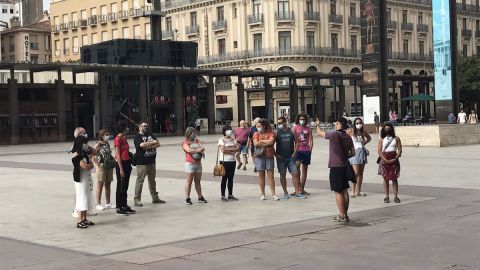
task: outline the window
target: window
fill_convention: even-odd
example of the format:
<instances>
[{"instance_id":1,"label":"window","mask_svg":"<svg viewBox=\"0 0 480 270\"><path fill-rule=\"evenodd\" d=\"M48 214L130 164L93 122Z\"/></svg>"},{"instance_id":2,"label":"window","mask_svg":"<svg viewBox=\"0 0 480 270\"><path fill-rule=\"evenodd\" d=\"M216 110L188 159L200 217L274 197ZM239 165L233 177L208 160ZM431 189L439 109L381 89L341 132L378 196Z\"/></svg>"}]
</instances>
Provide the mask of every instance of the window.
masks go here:
<instances>
[{"instance_id":1,"label":"window","mask_svg":"<svg viewBox=\"0 0 480 270\"><path fill-rule=\"evenodd\" d=\"M423 14L424 13L420 12L418 14L418 24L423 24Z\"/></svg>"},{"instance_id":2,"label":"window","mask_svg":"<svg viewBox=\"0 0 480 270\"><path fill-rule=\"evenodd\" d=\"M331 36L331 46L334 51L337 51L338 49L338 34L336 33L332 33Z\"/></svg>"},{"instance_id":3,"label":"window","mask_svg":"<svg viewBox=\"0 0 480 270\"><path fill-rule=\"evenodd\" d=\"M336 0L330 0L330 14L332 15L336 15Z\"/></svg>"},{"instance_id":4,"label":"window","mask_svg":"<svg viewBox=\"0 0 480 270\"><path fill-rule=\"evenodd\" d=\"M7 14L8 12L8 7L6 6L2 6L2 12L3 14Z\"/></svg>"},{"instance_id":5,"label":"window","mask_svg":"<svg viewBox=\"0 0 480 270\"><path fill-rule=\"evenodd\" d=\"M140 5L139 0L133 0L133 8L135 9L139 9L140 7Z\"/></svg>"},{"instance_id":6,"label":"window","mask_svg":"<svg viewBox=\"0 0 480 270\"><path fill-rule=\"evenodd\" d=\"M280 52L285 52L290 51L291 45L291 32L289 31L281 31L278 33L279 39L279 46Z\"/></svg>"},{"instance_id":7,"label":"window","mask_svg":"<svg viewBox=\"0 0 480 270\"><path fill-rule=\"evenodd\" d=\"M238 42L236 41L233 42L233 47L236 49L238 46Z\"/></svg>"},{"instance_id":8,"label":"window","mask_svg":"<svg viewBox=\"0 0 480 270\"><path fill-rule=\"evenodd\" d=\"M90 15L92 16L96 16L97 15L97 11L95 7L93 8L91 8L90 11Z\"/></svg>"},{"instance_id":9,"label":"window","mask_svg":"<svg viewBox=\"0 0 480 270\"><path fill-rule=\"evenodd\" d=\"M477 46L476 49L476 55L479 56L480 54L480 46Z\"/></svg>"},{"instance_id":10,"label":"window","mask_svg":"<svg viewBox=\"0 0 480 270\"><path fill-rule=\"evenodd\" d=\"M146 23L145 26L145 39L150 40L151 40L151 27L150 23Z\"/></svg>"},{"instance_id":11,"label":"window","mask_svg":"<svg viewBox=\"0 0 480 270\"><path fill-rule=\"evenodd\" d=\"M81 10L81 18L82 20L86 20L88 16L87 15L87 11L85 10Z\"/></svg>"},{"instance_id":12,"label":"window","mask_svg":"<svg viewBox=\"0 0 480 270\"><path fill-rule=\"evenodd\" d=\"M350 16L353 17L357 17L356 12L356 4L354 3L350 3Z\"/></svg>"},{"instance_id":13,"label":"window","mask_svg":"<svg viewBox=\"0 0 480 270\"><path fill-rule=\"evenodd\" d=\"M54 25L56 26L60 24L59 19L58 15L57 17L56 15L54 18Z\"/></svg>"},{"instance_id":14,"label":"window","mask_svg":"<svg viewBox=\"0 0 480 270\"><path fill-rule=\"evenodd\" d=\"M98 41L98 37L97 33L93 33L91 36L92 40L92 44L96 44Z\"/></svg>"},{"instance_id":15,"label":"window","mask_svg":"<svg viewBox=\"0 0 480 270\"><path fill-rule=\"evenodd\" d=\"M476 20L476 31L480 31L480 20Z\"/></svg>"},{"instance_id":16,"label":"window","mask_svg":"<svg viewBox=\"0 0 480 270\"><path fill-rule=\"evenodd\" d=\"M407 40L403 40L403 52L406 54L410 53L409 52L409 41Z\"/></svg>"},{"instance_id":17,"label":"window","mask_svg":"<svg viewBox=\"0 0 480 270\"><path fill-rule=\"evenodd\" d=\"M390 21L392 20L391 15L391 8L387 8L387 14L386 12L387 21L391 22Z\"/></svg>"},{"instance_id":18,"label":"window","mask_svg":"<svg viewBox=\"0 0 480 270\"><path fill-rule=\"evenodd\" d=\"M278 13L280 18L288 18L289 12L289 1L287 1L281 0L283 1L278 1Z\"/></svg>"},{"instance_id":19,"label":"window","mask_svg":"<svg viewBox=\"0 0 480 270\"><path fill-rule=\"evenodd\" d=\"M63 53L64 55L68 55L69 53L69 46L70 48L69 39L67 38L63 40Z\"/></svg>"},{"instance_id":20,"label":"window","mask_svg":"<svg viewBox=\"0 0 480 270\"><path fill-rule=\"evenodd\" d=\"M467 29L467 20L468 19L464 18L462 20L462 29Z\"/></svg>"},{"instance_id":21,"label":"window","mask_svg":"<svg viewBox=\"0 0 480 270\"><path fill-rule=\"evenodd\" d=\"M391 55L393 51L393 42L391 38L388 38L387 41L387 51L388 55Z\"/></svg>"},{"instance_id":22,"label":"window","mask_svg":"<svg viewBox=\"0 0 480 270\"><path fill-rule=\"evenodd\" d=\"M72 49L72 53L74 54L78 54L79 52L79 42L78 37L73 37L72 40L73 45Z\"/></svg>"},{"instance_id":23,"label":"window","mask_svg":"<svg viewBox=\"0 0 480 270\"><path fill-rule=\"evenodd\" d=\"M218 55L220 56L224 56L226 53L225 39L219 39L218 42Z\"/></svg>"},{"instance_id":24,"label":"window","mask_svg":"<svg viewBox=\"0 0 480 270\"><path fill-rule=\"evenodd\" d=\"M357 52L357 37L356 35L352 35L351 38L351 49L353 52Z\"/></svg>"},{"instance_id":25,"label":"window","mask_svg":"<svg viewBox=\"0 0 480 270\"><path fill-rule=\"evenodd\" d=\"M191 12L190 15L190 26L192 26L192 27L197 25L197 13L195 12Z\"/></svg>"},{"instance_id":26,"label":"window","mask_svg":"<svg viewBox=\"0 0 480 270\"><path fill-rule=\"evenodd\" d=\"M141 34L140 27L139 25L135 25L134 27L133 25L133 31L134 39L139 39L141 38Z\"/></svg>"},{"instance_id":27,"label":"window","mask_svg":"<svg viewBox=\"0 0 480 270\"><path fill-rule=\"evenodd\" d=\"M219 6L218 8L217 6L217 21L224 21L225 17L224 19L224 8L223 6Z\"/></svg>"},{"instance_id":28,"label":"window","mask_svg":"<svg viewBox=\"0 0 480 270\"><path fill-rule=\"evenodd\" d=\"M117 3L112 3L111 6L111 12L113 13L117 13L118 11L117 7Z\"/></svg>"},{"instance_id":29,"label":"window","mask_svg":"<svg viewBox=\"0 0 480 270\"><path fill-rule=\"evenodd\" d=\"M112 32L112 39L118 39L119 38L118 33L118 29L113 29Z\"/></svg>"},{"instance_id":30,"label":"window","mask_svg":"<svg viewBox=\"0 0 480 270\"><path fill-rule=\"evenodd\" d=\"M128 1L124 0L126 1L122 1L121 3L122 11L128 11Z\"/></svg>"},{"instance_id":31,"label":"window","mask_svg":"<svg viewBox=\"0 0 480 270\"><path fill-rule=\"evenodd\" d=\"M306 12L311 13L313 12L313 0L307 0L306 3Z\"/></svg>"},{"instance_id":32,"label":"window","mask_svg":"<svg viewBox=\"0 0 480 270\"><path fill-rule=\"evenodd\" d=\"M106 31L102 31L101 34L101 41L103 42L108 40L108 32Z\"/></svg>"},{"instance_id":33,"label":"window","mask_svg":"<svg viewBox=\"0 0 480 270\"><path fill-rule=\"evenodd\" d=\"M313 31L307 31L306 36L306 44L309 51L314 49L315 47L315 32Z\"/></svg>"},{"instance_id":34,"label":"window","mask_svg":"<svg viewBox=\"0 0 480 270\"><path fill-rule=\"evenodd\" d=\"M55 48L54 49L59 52L60 50L60 40L55 40L54 43Z\"/></svg>"},{"instance_id":35,"label":"window","mask_svg":"<svg viewBox=\"0 0 480 270\"><path fill-rule=\"evenodd\" d=\"M89 44L88 39L88 35L82 35L82 46L90 45Z\"/></svg>"},{"instance_id":36,"label":"window","mask_svg":"<svg viewBox=\"0 0 480 270\"><path fill-rule=\"evenodd\" d=\"M44 37L45 49L47 51L51 51L51 40L49 35L45 35Z\"/></svg>"},{"instance_id":37,"label":"window","mask_svg":"<svg viewBox=\"0 0 480 270\"><path fill-rule=\"evenodd\" d=\"M260 33L253 35L254 47L254 52L257 52L255 53L262 51L262 34Z\"/></svg>"},{"instance_id":38,"label":"window","mask_svg":"<svg viewBox=\"0 0 480 270\"><path fill-rule=\"evenodd\" d=\"M254 15L262 13L261 12L261 0L253 0L253 13Z\"/></svg>"},{"instance_id":39,"label":"window","mask_svg":"<svg viewBox=\"0 0 480 270\"><path fill-rule=\"evenodd\" d=\"M77 12L72 12L71 14L72 22L77 23L78 19Z\"/></svg>"},{"instance_id":40,"label":"window","mask_svg":"<svg viewBox=\"0 0 480 270\"><path fill-rule=\"evenodd\" d=\"M39 63L38 62L38 55L31 55L30 57L30 61L35 64Z\"/></svg>"},{"instance_id":41,"label":"window","mask_svg":"<svg viewBox=\"0 0 480 270\"><path fill-rule=\"evenodd\" d=\"M403 10L402 13L402 23L404 24L408 23L408 12L407 10Z\"/></svg>"},{"instance_id":42,"label":"window","mask_svg":"<svg viewBox=\"0 0 480 270\"><path fill-rule=\"evenodd\" d=\"M172 18L170 17L166 17L166 31L172 31Z\"/></svg>"},{"instance_id":43,"label":"window","mask_svg":"<svg viewBox=\"0 0 480 270\"><path fill-rule=\"evenodd\" d=\"M102 5L101 7L100 5L100 11L102 16L105 15L109 14L108 13L107 7L106 5Z\"/></svg>"},{"instance_id":44,"label":"window","mask_svg":"<svg viewBox=\"0 0 480 270\"><path fill-rule=\"evenodd\" d=\"M128 27L124 27L123 29L122 27L122 37L126 39L130 38L129 37L129 29Z\"/></svg>"},{"instance_id":45,"label":"window","mask_svg":"<svg viewBox=\"0 0 480 270\"><path fill-rule=\"evenodd\" d=\"M463 57L467 57L468 55L468 45L463 45L462 52Z\"/></svg>"},{"instance_id":46,"label":"window","mask_svg":"<svg viewBox=\"0 0 480 270\"><path fill-rule=\"evenodd\" d=\"M419 53L420 55L424 55L424 48L425 50L424 45L424 41L419 41Z\"/></svg>"},{"instance_id":47,"label":"window","mask_svg":"<svg viewBox=\"0 0 480 270\"><path fill-rule=\"evenodd\" d=\"M232 6L233 14L233 18L236 19L237 17L237 7L235 3L233 3Z\"/></svg>"},{"instance_id":48,"label":"window","mask_svg":"<svg viewBox=\"0 0 480 270\"><path fill-rule=\"evenodd\" d=\"M62 22L65 24L68 24L69 21L68 14L64 14L62 17L62 21L63 20Z\"/></svg>"}]
</instances>

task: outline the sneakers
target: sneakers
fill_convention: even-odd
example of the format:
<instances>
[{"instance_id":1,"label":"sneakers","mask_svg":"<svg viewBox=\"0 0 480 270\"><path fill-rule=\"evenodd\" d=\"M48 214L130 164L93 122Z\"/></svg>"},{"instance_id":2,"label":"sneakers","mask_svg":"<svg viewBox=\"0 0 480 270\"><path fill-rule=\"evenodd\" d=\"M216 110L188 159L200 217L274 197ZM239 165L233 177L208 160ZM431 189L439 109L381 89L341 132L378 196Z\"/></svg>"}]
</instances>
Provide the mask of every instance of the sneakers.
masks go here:
<instances>
[{"instance_id":1,"label":"sneakers","mask_svg":"<svg viewBox=\"0 0 480 270\"><path fill-rule=\"evenodd\" d=\"M289 199L290 197L288 193L285 193L282 197L281 199Z\"/></svg>"},{"instance_id":2,"label":"sneakers","mask_svg":"<svg viewBox=\"0 0 480 270\"><path fill-rule=\"evenodd\" d=\"M266 200L265 195L261 195L260 200Z\"/></svg>"},{"instance_id":3,"label":"sneakers","mask_svg":"<svg viewBox=\"0 0 480 270\"><path fill-rule=\"evenodd\" d=\"M155 204L163 204L167 202L163 200L162 200L157 197L157 198L152 199L152 203Z\"/></svg>"},{"instance_id":4,"label":"sneakers","mask_svg":"<svg viewBox=\"0 0 480 270\"><path fill-rule=\"evenodd\" d=\"M185 202L185 204L190 205L192 205L193 204L191 200L191 198L187 198Z\"/></svg>"},{"instance_id":5,"label":"sneakers","mask_svg":"<svg viewBox=\"0 0 480 270\"><path fill-rule=\"evenodd\" d=\"M397 197L395 197L394 200L395 203L400 203L401 202L399 198Z\"/></svg>"},{"instance_id":6,"label":"sneakers","mask_svg":"<svg viewBox=\"0 0 480 270\"><path fill-rule=\"evenodd\" d=\"M237 169L240 169L242 167L243 163L241 162L239 162L238 166L237 164Z\"/></svg>"},{"instance_id":7,"label":"sneakers","mask_svg":"<svg viewBox=\"0 0 480 270\"><path fill-rule=\"evenodd\" d=\"M310 196L310 193L305 190L301 193L304 195Z\"/></svg>"},{"instance_id":8,"label":"sneakers","mask_svg":"<svg viewBox=\"0 0 480 270\"><path fill-rule=\"evenodd\" d=\"M306 196L302 194L296 194L294 197L298 199L306 199Z\"/></svg>"},{"instance_id":9,"label":"sneakers","mask_svg":"<svg viewBox=\"0 0 480 270\"><path fill-rule=\"evenodd\" d=\"M254 173L257 173L257 170L255 166L254 171Z\"/></svg>"},{"instance_id":10,"label":"sneakers","mask_svg":"<svg viewBox=\"0 0 480 270\"><path fill-rule=\"evenodd\" d=\"M96 210L101 211L105 210L105 207L100 204L99 203L96 207Z\"/></svg>"},{"instance_id":11,"label":"sneakers","mask_svg":"<svg viewBox=\"0 0 480 270\"><path fill-rule=\"evenodd\" d=\"M116 215L119 216L127 216L129 215L127 211L123 208L118 208L116 211Z\"/></svg>"},{"instance_id":12,"label":"sneakers","mask_svg":"<svg viewBox=\"0 0 480 270\"><path fill-rule=\"evenodd\" d=\"M228 202L228 200L225 196L221 196L221 200L224 202Z\"/></svg>"},{"instance_id":13,"label":"sneakers","mask_svg":"<svg viewBox=\"0 0 480 270\"><path fill-rule=\"evenodd\" d=\"M137 207L143 207L143 205L141 201L139 200L134 200L134 206Z\"/></svg>"},{"instance_id":14,"label":"sneakers","mask_svg":"<svg viewBox=\"0 0 480 270\"><path fill-rule=\"evenodd\" d=\"M346 223L350 222L349 218L348 216L342 217L339 215L335 217L331 220L334 222L341 223Z\"/></svg>"},{"instance_id":15,"label":"sneakers","mask_svg":"<svg viewBox=\"0 0 480 270\"><path fill-rule=\"evenodd\" d=\"M281 199L276 195L273 195L272 198L273 200L278 201Z\"/></svg>"},{"instance_id":16,"label":"sneakers","mask_svg":"<svg viewBox=\"0 0 480 270\"><path fill-rule=\"evenodd\" d=\"M110 203L109 203L105 205L104 208L105 209L114 209L115 207L116 206Z\"/></svg>"},{"instance_id":17,"label":"sneakers","mask_svg":"<svg viewBox=\"0 0 480 270\"><path fill-rule=\"evenodd\" d=\"M355 193L350 193L350 198L354 198L358 195L353 194Z\"/></svg>"},{"instance_id":18,"label":"sneakers","mask_svg":"<svg viewBox=\"0 0 480 270\"><path fill-rule=\"evenodd\" d=\"M129 214L135 214L136 212L137 211L132 209L128 206L121 208L124 210Z\"/></svg>"},{"instance_id":19,"label":"sneakers","mask_svg":"<svg viewBox=\"0 0 480 270\"><path fill-rule=\"evenodd\" d=\"M228 198L228 200L237 201L238 201L238 198L234 197L233 195L229 195Z\"/></svg>"},{"instance_id":20,"label":"sneakers","mask_svg":"<svg viewBox=\"0 0 480 270\"><path fill-rule=\"evenodd\" d=\"M198 197L198 202L201 203L207 203L207 201L202 195L199 199Z\"/></svg>"}]
</instances>

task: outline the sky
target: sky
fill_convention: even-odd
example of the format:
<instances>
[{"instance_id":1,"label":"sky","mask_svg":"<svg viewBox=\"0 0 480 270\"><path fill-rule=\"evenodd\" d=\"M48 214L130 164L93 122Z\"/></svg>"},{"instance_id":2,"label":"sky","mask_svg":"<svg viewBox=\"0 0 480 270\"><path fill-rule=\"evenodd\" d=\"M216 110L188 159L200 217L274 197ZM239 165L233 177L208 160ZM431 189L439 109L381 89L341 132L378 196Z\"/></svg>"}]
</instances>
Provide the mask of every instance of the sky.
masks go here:
<instances>
[{"instance_id":1,"label":"sky","mask_svg":"<svg viewBox=\"0 0 480 270\"><path fill-rule=\"evenodd\" d=\"M49 10L49 6L50 0L43 0L43 9L45 10Z\"/></svg>"}]
</instances>

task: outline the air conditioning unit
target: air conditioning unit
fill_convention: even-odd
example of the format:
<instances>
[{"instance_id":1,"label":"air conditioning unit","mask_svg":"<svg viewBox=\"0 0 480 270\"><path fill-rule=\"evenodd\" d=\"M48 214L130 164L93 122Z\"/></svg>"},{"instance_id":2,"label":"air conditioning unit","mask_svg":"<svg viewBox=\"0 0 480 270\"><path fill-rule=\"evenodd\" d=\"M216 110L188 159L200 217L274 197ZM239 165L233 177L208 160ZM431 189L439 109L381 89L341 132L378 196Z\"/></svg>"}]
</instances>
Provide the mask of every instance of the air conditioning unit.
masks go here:
<instances>
[{"instance_id":1,"label":"air conditioning unit","mask_svg":"<svg viewBox=\"0 0 480 270\"><path fill-rule=\"evenodd\" d=\"M252 80L252 87L259 87L260 85L259 81L257 80Z\"/></svg>"},{"instance_id":2,"label":"air conditioning unit","mask_svg":"<svg viewBox=\"0 0 480 270\"><path fill-rule=\"evenodd\" d=\"M287 81L285 80L277 80L277 86L287 86Z\"/></svg>"}]
</instances>

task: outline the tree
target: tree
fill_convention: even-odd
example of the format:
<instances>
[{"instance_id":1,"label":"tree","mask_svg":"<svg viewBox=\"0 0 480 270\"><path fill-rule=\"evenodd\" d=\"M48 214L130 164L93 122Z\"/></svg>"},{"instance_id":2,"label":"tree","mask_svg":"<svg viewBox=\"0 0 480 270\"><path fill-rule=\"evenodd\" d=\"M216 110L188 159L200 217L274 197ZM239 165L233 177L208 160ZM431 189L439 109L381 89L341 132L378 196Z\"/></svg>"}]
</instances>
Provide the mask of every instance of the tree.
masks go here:
<instances>
[{"instance_id":1,"label":"tree","mask_svg":"<svg viewBox=\"0 0 480 270\"><path fill-rule=\"evenodd\" d=\"M475 103L480 103L480 56L476 55L471 57L460 57L459 62L459 66L458 87L460 98L460 102L464 105L463 107L467 109L471 109L475 108Z\"/></svg>"}]
</instances>

